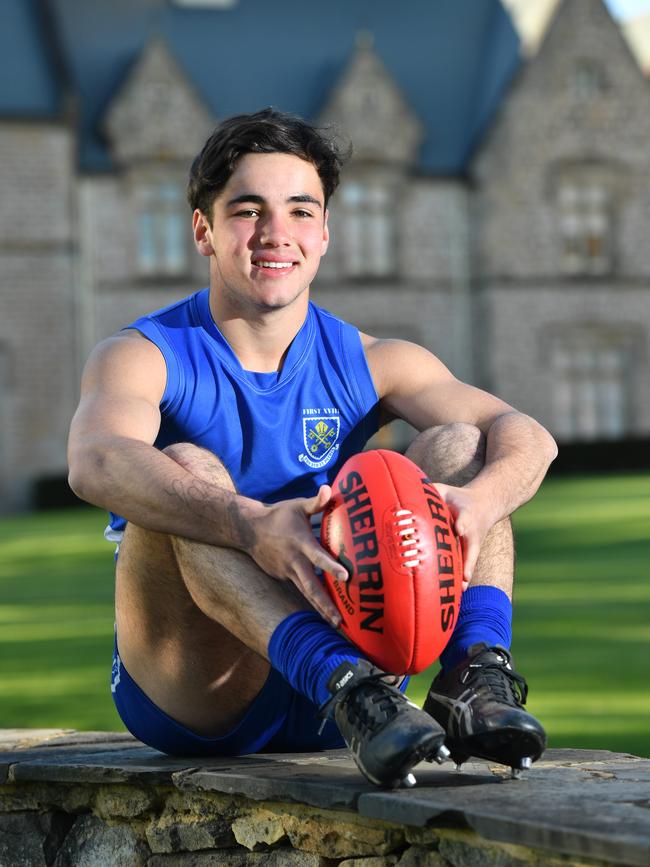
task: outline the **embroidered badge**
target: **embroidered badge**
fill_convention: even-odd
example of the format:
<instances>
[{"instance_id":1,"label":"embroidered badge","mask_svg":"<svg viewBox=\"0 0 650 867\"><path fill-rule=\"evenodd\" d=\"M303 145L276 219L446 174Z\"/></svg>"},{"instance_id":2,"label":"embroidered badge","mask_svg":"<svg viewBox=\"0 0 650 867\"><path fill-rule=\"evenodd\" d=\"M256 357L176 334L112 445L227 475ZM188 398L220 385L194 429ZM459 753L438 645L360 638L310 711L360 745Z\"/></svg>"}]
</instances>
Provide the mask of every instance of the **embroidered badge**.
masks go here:
<instances>
[{"instance_id":1,"label":"embroidered badge","mask_svg":"<svg viewBox=\"0 0 650 867\"><path fill-rule=\"evenodd\" d=\"M305 452L299 455L299 461L303 462L313 469L319 469L328 464L339 449L338 439L340 432L340 417L336 415L303 415L303 440Z\"/></svg>"}]
</instances>

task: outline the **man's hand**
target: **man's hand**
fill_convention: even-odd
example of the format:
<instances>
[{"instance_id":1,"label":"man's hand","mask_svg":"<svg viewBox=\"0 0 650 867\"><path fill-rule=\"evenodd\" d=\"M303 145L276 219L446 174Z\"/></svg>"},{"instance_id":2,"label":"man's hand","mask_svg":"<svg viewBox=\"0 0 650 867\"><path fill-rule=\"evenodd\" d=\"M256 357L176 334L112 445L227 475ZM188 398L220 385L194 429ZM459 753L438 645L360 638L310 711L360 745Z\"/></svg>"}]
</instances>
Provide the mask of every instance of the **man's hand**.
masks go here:
<instances>
[{"instance_id":1,"label":"man's hand","mask_svg":"<svg viewBox=\"0 0 650 867\"><path fill-rule=\"evenodd\" d=\"M249 518L252 538L247 552L267 575L279 580L291 581L318 612L336 628L341 624L341 617L315 572L315 567L328 572L339 580L347 580L348 574L344 567L321 547L314 537L309 518L325 509L332 495L331 487L323 484L315 497L291 499L267 506Z\"/></svg>"},{"instance_id":2,"label":"man's hand","mask_svg":"<svg viewBox=\"0 0 650 867\"><path fill-rule=\"evenodd\" d=\"M457 487L435 482L435 487L447 504L454 520L454 528L456 535L460 538L463 550L464 576L463 591L471 579L476 565L481 547L488 533L501 517L492 504L479 497L469 486Z\"/></svg>"}]
</instances>

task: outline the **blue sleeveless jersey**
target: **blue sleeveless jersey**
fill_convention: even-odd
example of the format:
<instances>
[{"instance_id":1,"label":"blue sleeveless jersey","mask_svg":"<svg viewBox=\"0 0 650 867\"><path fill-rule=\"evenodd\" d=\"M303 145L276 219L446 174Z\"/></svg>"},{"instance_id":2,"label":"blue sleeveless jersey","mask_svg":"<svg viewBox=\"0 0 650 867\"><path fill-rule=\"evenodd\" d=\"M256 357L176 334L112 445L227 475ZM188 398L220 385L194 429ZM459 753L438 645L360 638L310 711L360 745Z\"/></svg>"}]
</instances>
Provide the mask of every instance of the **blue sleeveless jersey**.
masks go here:
<instances>
[{"instance_id":1,"label":"blue sleeveless jersey","mask_svg":"<svg viewBox=\"0 0 650 867\"><path fill-rule=\"evenodd\" d=\"M125 327L138 330L161 350L167 366L167 384L160 404L161 427L154 445L160 449L177 442L190 442L212 451L221 459L241 494L268 503L290 498L314 495L321 484L332 482L339 468L349 456L360 451L378 428L378 400L357 329L310 303L304 324L289 347L281 372L265 373L245 371L211 316L208 289L204 289L173 305L139 319ZM112 514L109 538L118 538L126 521Z\"/></svg>"}]
</instances>

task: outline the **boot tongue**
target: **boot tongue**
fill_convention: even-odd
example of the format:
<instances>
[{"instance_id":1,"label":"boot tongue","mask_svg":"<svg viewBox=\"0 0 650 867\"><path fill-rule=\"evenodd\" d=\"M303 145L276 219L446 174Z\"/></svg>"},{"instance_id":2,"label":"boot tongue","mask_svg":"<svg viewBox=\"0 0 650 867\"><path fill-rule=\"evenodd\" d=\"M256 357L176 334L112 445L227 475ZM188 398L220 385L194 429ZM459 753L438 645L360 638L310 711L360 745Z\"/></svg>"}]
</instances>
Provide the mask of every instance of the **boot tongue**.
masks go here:
<instances>
[{"instance_id":1,"label":"boot tongue","mask_svg":"<svg viewBox=\"0 0 650 867\"><path fill-rule=\"evenodd\" d=\"M470 660L470 662L474 662L476 657L480 655L483 656L487 652L493 650L484 642L480 642L474 644L469 647L467 652L467 656Z\"/></svg>"},{"instance_id":2,"label":"boot tongue","mask_svg":"<svg viewBox=\"0 0 650 867\"><path fill-rule=\"evenodd\" d=\"M328 681L327 686L330 692L333 696L342 689L347 684L354 679L355 673L355 668L349 663L343 663L336 668L331 675Z\"/></svg>"},{"instance_id":3,"label":"boot tongue","mask_svg":"<svg viewBox=\"0 0 650 867\"><path fill-rule=\"evenodd\" d=\"M480 654L480 663L477 659L475 663L473 658L470 663L478 664L495 663L502 665L509 670L511 670L510 657L508 652L505 648L498 646L488 647L487 643L481 642L473 645L468 649L468 656L472 658Z\"/></svg>"},{"instance_id":4,"label":"boot tongue","mask_svg":"<svg viewBox=\"0 0 650 867\"><path fill-rule=\"evenodd\" d=\"M366 679L380 673L379 669L375 668L370 662L362 658L360 658L355 661L346 661L342 663L333 671L328 680L327 687L330 692L333 696L337 695L341 690L349 691L350 687L360 680Z\"/></svg>"}]
</instances>

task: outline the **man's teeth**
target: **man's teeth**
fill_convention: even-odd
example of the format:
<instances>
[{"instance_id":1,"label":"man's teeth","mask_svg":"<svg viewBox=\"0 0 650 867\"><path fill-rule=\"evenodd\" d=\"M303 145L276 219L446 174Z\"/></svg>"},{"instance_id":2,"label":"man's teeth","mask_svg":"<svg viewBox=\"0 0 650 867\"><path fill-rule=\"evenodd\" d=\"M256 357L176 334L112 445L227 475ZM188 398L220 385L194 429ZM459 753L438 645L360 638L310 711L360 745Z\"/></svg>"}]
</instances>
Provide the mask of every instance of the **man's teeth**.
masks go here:
<instances>
[{"instance_id":1,"label":"man's teeth","mask_svg":"<svg viewBox=\"0 0 650 867\"><path fill-rule=\"evenodd\" d=\"M293 266L293 262L283 262L263 261L259 261L255 263L258 267L279 269L284 268L288 268Z\"/></svg>"}]
</instances>

